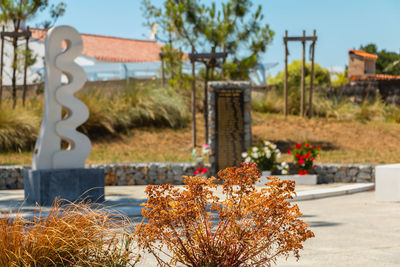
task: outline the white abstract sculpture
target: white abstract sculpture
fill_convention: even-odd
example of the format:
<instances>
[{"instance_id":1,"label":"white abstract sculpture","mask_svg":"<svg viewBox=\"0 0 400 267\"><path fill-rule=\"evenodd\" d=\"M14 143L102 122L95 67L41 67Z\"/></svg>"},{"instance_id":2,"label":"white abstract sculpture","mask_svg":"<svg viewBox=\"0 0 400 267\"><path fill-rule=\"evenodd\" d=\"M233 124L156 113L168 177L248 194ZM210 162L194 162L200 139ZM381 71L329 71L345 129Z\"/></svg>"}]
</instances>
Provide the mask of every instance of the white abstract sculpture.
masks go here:
<instances>
[{"instance_id":1,"label":"white abstract sculpture","mask_svg":"<svg viewBox=\"0 0 400 267\"><path fill-rule=\"evenodd\" d=\"M45 169L72 168L83 168L91 149L91 144L89 138L85 135L76 131L77 127L82 124L88 119L89 115L88 109L84 103L74 97L74 93L80 89L84 84L86 80L86 75L83 69L73 61L80 55L83 49L83 43L80 35L74 28L67 26L59 26L49 30L46 37L45 44L45 56L46 74L43 117L39 136L35 146L32 170ZM69 147L66 151L61 149L61 140L64 139L69 143ZM68 77L68 84L61 84L62 73ZM67 111L67 115L62 119L62 107ZM67 48L63 49L63 41L65 42Z\"/></svg>"}]
</instances>

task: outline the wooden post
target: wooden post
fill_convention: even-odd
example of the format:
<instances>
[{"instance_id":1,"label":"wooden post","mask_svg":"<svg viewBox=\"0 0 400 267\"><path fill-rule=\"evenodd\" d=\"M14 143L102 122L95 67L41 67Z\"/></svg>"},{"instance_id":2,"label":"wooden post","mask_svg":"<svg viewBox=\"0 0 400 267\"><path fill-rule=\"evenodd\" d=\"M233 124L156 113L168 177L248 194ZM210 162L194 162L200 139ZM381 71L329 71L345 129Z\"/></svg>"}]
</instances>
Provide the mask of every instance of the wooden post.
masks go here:
<instances>
[{"instance_id":1,"label":"wooden post","mask_svg":"<svg viewBox=\"0 0 400 267\"><path fill-rule=\"evenodd\" d=\"M3 82L3 64L4 46L4 38L3 34L5 30L5 26L2 27L1 38L1 48L0 71L0 106L1 108L2 100Z\"/></svg>"},{"instance_id":2,"label":"wooden post","mask_svg":"<svg viewBox=\"0 0 400 267\"><path fill-rule=\"evenodd\" d=\"M303 30L302 50L302 63L301 82L301 93L300 110L300 114L303 118L304 117L305 111L305 42L305 30Z\"/></svg>"},{"instance_id":3,"label":"wooden post","mask_svg":"<svg viewBox=\"0 0 400 267\"><path fill-rule=\"evenodd\" d=\"M289 37L288 36L288 32L286 29L285 34L284 43L285 47L285 68L284 87L284 115L287 116L288 114L288 90L287 86L288 78L288 52L287 41L285 38Z\"/></svg>"},{"instance_id":4,"label":"wooden post","mask_svg":"<svg viewBox=\"0 0 400 267\"><path fill-rule=\"evenodd\" d=\"M205 144L208 144L208 106L207 87L209 76L209 67L207 63L206 66L205 76L204 87L204 108L203 106L204 112L204 116L205 134Z\"/></svg>"},{"instance_id":5,"label":"wooden post","mask_svg":"<svg viewBox=\"0 0 400 267\"><path fill-rule=\"evenodd\" d=\"M210 66L211 70L211 80L214 80L214 72L216 60L213 58L212 57L209 61ZM211 54L215 54L216 48L215 46L213 47L212 48Z\"/></svg>"},{"instance_id":6,"label":"wooden post","mask_svg":"<svg viewBox=\"0 0 400 267\"><path fill-rule=\"evenodd\" d=\"M191 59L192 69L192 113L192 147L195 148L196 148L196 85L195 66L195 61ZM193 45L192 48L192 54L196 53L195 52Z\"/></svg>"},{"instance_id":7,"label":"wooden post","mask_svg":"<svg viewBox=\"0 0 400 267\"><path fill-rule=\"evenodd\" d=\"M159 54L161 61L161 68L162 84L163 88L165 85L165 71L164 67L165 69L164 64L164 54L162 53Z\"/></svg>"},{"instance_id":8,"label":"wooden post","mask_svg":"<svg viewBox=\"0 0 400 267\"><path fill-rule=\"evenodd\" d=\"M28 53L29 45L29 35L26 36L25 54L24 71L23 86L23 90L22 103L23 107L25 106L25 102L27 89L27 71L28 59L29 51ZM29 32L29 27L27 27L27 31Z\"/></svg>"},{"instance_id":9,"label":"wooden post","mask_svg":"<svg viewBox=\"0 0 400 267\"><path fill-rule=\"evenodd\" d=\"M311 45L311 64L310 83L309 98L309 102L308 117L311 118L312 116L312 99L314 83L314 61L315 43L316 41L314 40ZM316 37L316 30L314 29L313 33L313 37Z\"/></svg>"},{"instance_id":10,"label":"wooden post","mask_svg":"<svg viewBox=\"0 0 400 267\"><path fill-rule=\"evenodd\" d=\"M222 66L222 79L225 79L225 70L224 66L226 61L226 57L223 57ZM226 53L226 48L225 44L222 44L222 49L223 53Z\"/></svg>"}]
</instances>

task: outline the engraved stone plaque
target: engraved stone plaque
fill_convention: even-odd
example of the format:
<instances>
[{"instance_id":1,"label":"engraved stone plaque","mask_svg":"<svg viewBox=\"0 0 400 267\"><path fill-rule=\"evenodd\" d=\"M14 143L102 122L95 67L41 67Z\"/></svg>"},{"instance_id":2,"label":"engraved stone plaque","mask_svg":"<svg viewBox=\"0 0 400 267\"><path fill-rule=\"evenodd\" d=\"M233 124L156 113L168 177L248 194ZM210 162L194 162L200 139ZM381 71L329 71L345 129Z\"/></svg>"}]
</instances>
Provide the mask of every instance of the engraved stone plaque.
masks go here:
<instances>
[{"instance_id":1,"label":"engraved stone plaque","mask_svg":"<svg viewBox=\"0 0 400 267\"><path fill-rule=\"evenodd\" d=\"M222 169L233 166L239 166L241 161L241 154L244 149L244 130L243 107L243 91L239 89L224 89L216 92L215 102L217 123L216 124L217 146L216 157L217 155L217 168Z\"/></svg>"},{"instance_id":2,"label":"engraved stone plaque","mask_svg":"<svg viewBox=\"0 0 400 267\"><path fill-rule=\"evenodd\" d=\"M210 154L209 161L211 165L213 174L220 170L234 166L239 166L242 161L241 153L247 150L251 143L251 104L250 99L251 87L249 82L209 82L208 87L208 98L209 136Z\"/></svg>"}]
</instances>

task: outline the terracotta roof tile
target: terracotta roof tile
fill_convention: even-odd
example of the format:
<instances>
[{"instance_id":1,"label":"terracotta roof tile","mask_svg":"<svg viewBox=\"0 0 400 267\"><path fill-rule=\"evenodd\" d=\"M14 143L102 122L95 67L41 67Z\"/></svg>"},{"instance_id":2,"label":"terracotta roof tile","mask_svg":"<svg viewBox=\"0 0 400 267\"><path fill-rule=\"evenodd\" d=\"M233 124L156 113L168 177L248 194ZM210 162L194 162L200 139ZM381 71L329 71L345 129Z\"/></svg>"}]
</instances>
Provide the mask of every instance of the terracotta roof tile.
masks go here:
<instances>
[{"instance_id":1,"label":"terracotta roof tile","mask_svg":"<svg viewBox=\"0 0 400 267\"><path fill-rule=\"evenodd\" d=\"M368 77L352 76L350 77L350 81L355 81L370 80L374 81L375 80L400 80L400 76L393 75L381 74L375 74L377 75L367 76Z\"/></svg>"},{"instance_id":2,"label":"terracotta roof tile","mask_svg":"<svg viewBox=\"0 0 400 267\"><path fill-rule=\"evenodd\" d=\"M150 62L159 61L159 54L161 51L162 44L153 41L139 40L115 37L89 34L81 34L84 45L83 55L95 58L98 60L116 62ZM46 33L46 31L42 29L32 28L32 37L44 41Z\"/></svg>"},{"instance_id":3,"label":"terracotta roof tile","mask_svg":"<svg viewBox=\"0 0 400 267\"><path fill-rule=\"evenodd\" d=\"M351 49L353 50L349 50L349 54L355 54L359 56L360 56L367 58L376 59L379 57L376 55L372 54L362 51Z\"/></svg>"}]
</instances>

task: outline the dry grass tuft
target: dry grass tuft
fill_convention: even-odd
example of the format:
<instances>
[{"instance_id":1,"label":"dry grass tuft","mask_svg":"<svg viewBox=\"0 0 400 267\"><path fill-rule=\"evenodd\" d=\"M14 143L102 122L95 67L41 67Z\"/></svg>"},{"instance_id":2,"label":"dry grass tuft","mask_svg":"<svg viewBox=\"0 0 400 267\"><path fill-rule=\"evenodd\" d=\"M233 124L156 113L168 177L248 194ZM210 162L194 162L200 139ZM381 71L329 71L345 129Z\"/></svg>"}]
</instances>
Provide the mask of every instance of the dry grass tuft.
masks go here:
<instances>
[{"instance_id":1,"label":"dry grass tuft","mask_svg":"<svg viewBox=\"0 0 400 267\"><path fill-rule=\"evenodd\" d=\"M37 216L31 221L23 218L19 215L12 217L6 214L0 220L0 266L133 266L135 262L131 244L132 240L124 230L127 226L127 219L120 216L117 221L111 213L101 209L95 209L91 204L74 203L63 206L57 201L51 208L47 216L43 216L39 208Z\"/></svg>"},{"instance_id":2,"label":"dry grass tuft","mask_svg":"<svg viewBox=\"0 0 400 267\"><path fill-rule=\"evenodd\" d=\"M15 109L17 110L12 110L11 106L8 102L4 103L0 109L0 151L7 151L12 150L21 152L21 151L33 148L34 144L36 140L39 129L39 121L38 117L30 115L29 111L19 108Z\"/></svg>"}]
</instances>

